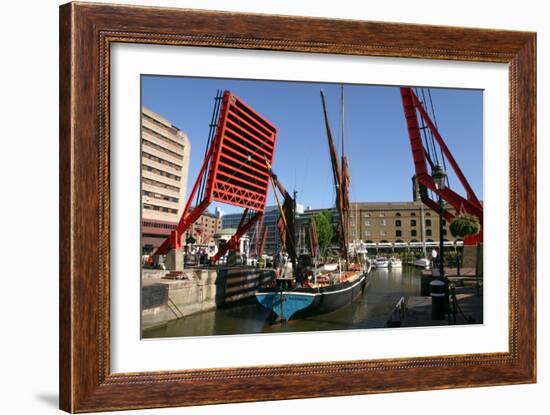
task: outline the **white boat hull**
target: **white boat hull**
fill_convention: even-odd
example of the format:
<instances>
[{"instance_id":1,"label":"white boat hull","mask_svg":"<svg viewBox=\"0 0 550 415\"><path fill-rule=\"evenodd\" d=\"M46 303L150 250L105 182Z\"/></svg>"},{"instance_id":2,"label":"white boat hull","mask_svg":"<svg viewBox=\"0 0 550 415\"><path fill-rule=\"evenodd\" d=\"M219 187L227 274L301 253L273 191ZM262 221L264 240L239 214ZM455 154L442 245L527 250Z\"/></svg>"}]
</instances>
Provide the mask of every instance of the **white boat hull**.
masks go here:
<instances>
[{"instance_id":1,"label":"white boat hull","mask_svg":"<svg viewBox=\"0 0 550 415\"><path fill-rule=\"evenodd\" d=\"M414 263L415 266L427 269L431 268L430 267L430 261L426 259L418 259L420 260L416 260Z\"/></svg>"}]
</instances>

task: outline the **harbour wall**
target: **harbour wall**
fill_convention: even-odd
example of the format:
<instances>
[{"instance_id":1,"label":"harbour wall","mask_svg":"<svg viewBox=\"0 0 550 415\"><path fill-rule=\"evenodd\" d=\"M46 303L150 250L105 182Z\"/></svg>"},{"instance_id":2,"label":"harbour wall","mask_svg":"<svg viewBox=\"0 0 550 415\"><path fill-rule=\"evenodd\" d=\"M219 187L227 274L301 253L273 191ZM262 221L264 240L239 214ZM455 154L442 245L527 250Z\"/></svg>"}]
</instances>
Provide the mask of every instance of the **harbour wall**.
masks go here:
<instances>
[{"instance_id":1,"label":"harbour wall","mask_svg":"<svg viewBox=\"0 0 550 415\"><path fill-rule=\"evenodd\" d=\"M142 329L147 329L164 325L170 321L217 308L230 306L239 301L253 297L255 292L263 285L274 279L274 271L269 269L260 269L244 267L228 268L188 269L183 272L180 279L164 279L162 274L148 272L142 276Z\"/></svg>"}]
</instances>

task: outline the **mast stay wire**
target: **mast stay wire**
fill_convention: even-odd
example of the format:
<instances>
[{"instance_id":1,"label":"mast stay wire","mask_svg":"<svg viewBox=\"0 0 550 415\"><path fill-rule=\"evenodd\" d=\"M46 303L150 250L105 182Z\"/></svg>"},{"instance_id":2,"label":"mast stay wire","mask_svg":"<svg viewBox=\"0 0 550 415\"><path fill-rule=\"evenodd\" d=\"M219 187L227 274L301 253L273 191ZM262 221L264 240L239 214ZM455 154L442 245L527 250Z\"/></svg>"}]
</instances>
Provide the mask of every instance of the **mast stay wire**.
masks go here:
<instances>
[{"instance_id":1,"label":"mast stay wire","mask_svg":"<svg viewBox=\"0 0 550 415\"><path fill-rule=\"evenodd\" d=\"M431 146L432 151L433 159L436 165L440 165L438 153L436 149L434 139L430 129L427 126L423 118L420 116L422 123L422 130L428 142ZM425 110L428 111L426 103L426 98L424 90L426 88L421 88L422 99L421 103Z\"/></svg>"},{"instance_id":2,"label":"mast stay wire","mask_svg":"<svg viewBox=\"0 0 550 415\"><path fill-rule=\"evenodd\" d=\"M430 101L431 115L435 126L437 130L439 130L438 126L432 97L431 92L431 88L427 88L429 100ZM444 170L447 171L446 161L442 151L440 148L441 153L441 157L443 165ZM451 188L450 187L449 178L448 174L446 177L447 187Z\"/></svg>"},{"instance_id":3,"label":"mast stay wire","mask_svg":"<svg viewBox=\"0 0 550 415\"><path fill-rule=\"evenodd\" d=\"M423 118L420 116L421 124L421 129L425 143L429 161L433 153L433 157L436 165L441 165L444 170L447 171L447 167L445 157L441 148L435 144L435 140L433 134L426 124ZM428 115L430 116L434 123L435 128L438 129L437 120L431 92L431 89L422 87L420 90L422 98L421 104ZM449 176L447 175L446 179L447 185L450 188ZM418 92L416 87L415 92L419 97ZM425 90L427 90L427 99L426 94ZM439 147L439 153L437 150ZM439 163L441 158L441 164Z\"/></svg>"},{"instance_id":4,"label":"mast stay wire","mask_svg":"<svg viewBox=\"0 0 550 415\"><path fill-rule=\"evenodd\" d=\"M204 157L206 157L217 129L217 120L219 113L221 105L221 101L223 96L222 91L218 89L214 98L215 102L209 126L210 128L205 148ZM209 161L206 167L200 180L199 189L196 198L195 205L198 205L202 199L204 195L207 173L209 169L210 162Z\"/></svg>"}]
</instances>

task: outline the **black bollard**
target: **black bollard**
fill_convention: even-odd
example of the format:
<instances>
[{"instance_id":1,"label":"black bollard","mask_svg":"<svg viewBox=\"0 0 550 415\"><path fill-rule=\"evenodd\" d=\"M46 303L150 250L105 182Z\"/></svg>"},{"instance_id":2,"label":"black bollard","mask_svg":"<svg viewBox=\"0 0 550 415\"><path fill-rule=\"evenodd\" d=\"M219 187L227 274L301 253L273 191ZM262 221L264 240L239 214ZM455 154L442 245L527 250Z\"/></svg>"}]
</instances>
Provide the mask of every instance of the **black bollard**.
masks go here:
<instances>
[{"instance_id":1,"label":"black bollard","mask_svg":"<svg viewBox=\"0 0 550 415\"><path fill-rule=\"evenodd\" d=\"M430 295L432 298L432 320L445 320L445 284L442 280L437 279L430 282Z\"/></svg>"}]
</instances>

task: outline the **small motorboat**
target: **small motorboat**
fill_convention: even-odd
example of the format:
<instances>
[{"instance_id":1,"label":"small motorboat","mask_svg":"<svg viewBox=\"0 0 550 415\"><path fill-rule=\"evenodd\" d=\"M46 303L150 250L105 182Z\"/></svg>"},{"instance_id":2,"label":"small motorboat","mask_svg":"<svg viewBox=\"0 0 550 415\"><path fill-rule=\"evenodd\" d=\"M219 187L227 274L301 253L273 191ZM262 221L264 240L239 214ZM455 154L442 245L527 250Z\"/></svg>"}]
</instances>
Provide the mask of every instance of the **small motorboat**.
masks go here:
<instances>
[{"instance_id":1,"label":"small motorboat","mask_svg":"<svg viewBox=\"0 0 550 415\"><path fill-rule=\"evenodd\" d=\"M400 268L402 267L402 263L401 259L396 257L392 257L389 261L389 267L394 268Z\"/></svg>"},{"instance_id":2,"label":"small motorboat","mask_svg":"<svg viewBox=\"0 0 550 415\"><path fill-rule=\"evenodd\" d=\"M420 258L416 260L415 259L414 266L420 267L425 269L429 269L430 267L431 262L429 259L425 258Z\"/></svg>"},{"instance_id":3,"label":"small motorboat","mask_svg":"<svg viewBox=\"0 0 550 415\"><path fill-rule=\"evenodd\" d=\"M379 268L388 268L389 264L389 262L387 258L385 257L376 257L374 261L374 267Z\"/></svg>"},{"instance_id":4,"label":"small motorboat","mask_svg":"<svg viewBox=\"0 0 550 415\"><path fill-rule=\"evenodd\" d=\"M337 263L328 263L326 264L320 265L317 271L324 272L331 272L335 271L339 268L339 264Z\"/></svg>"}]
</instances>

